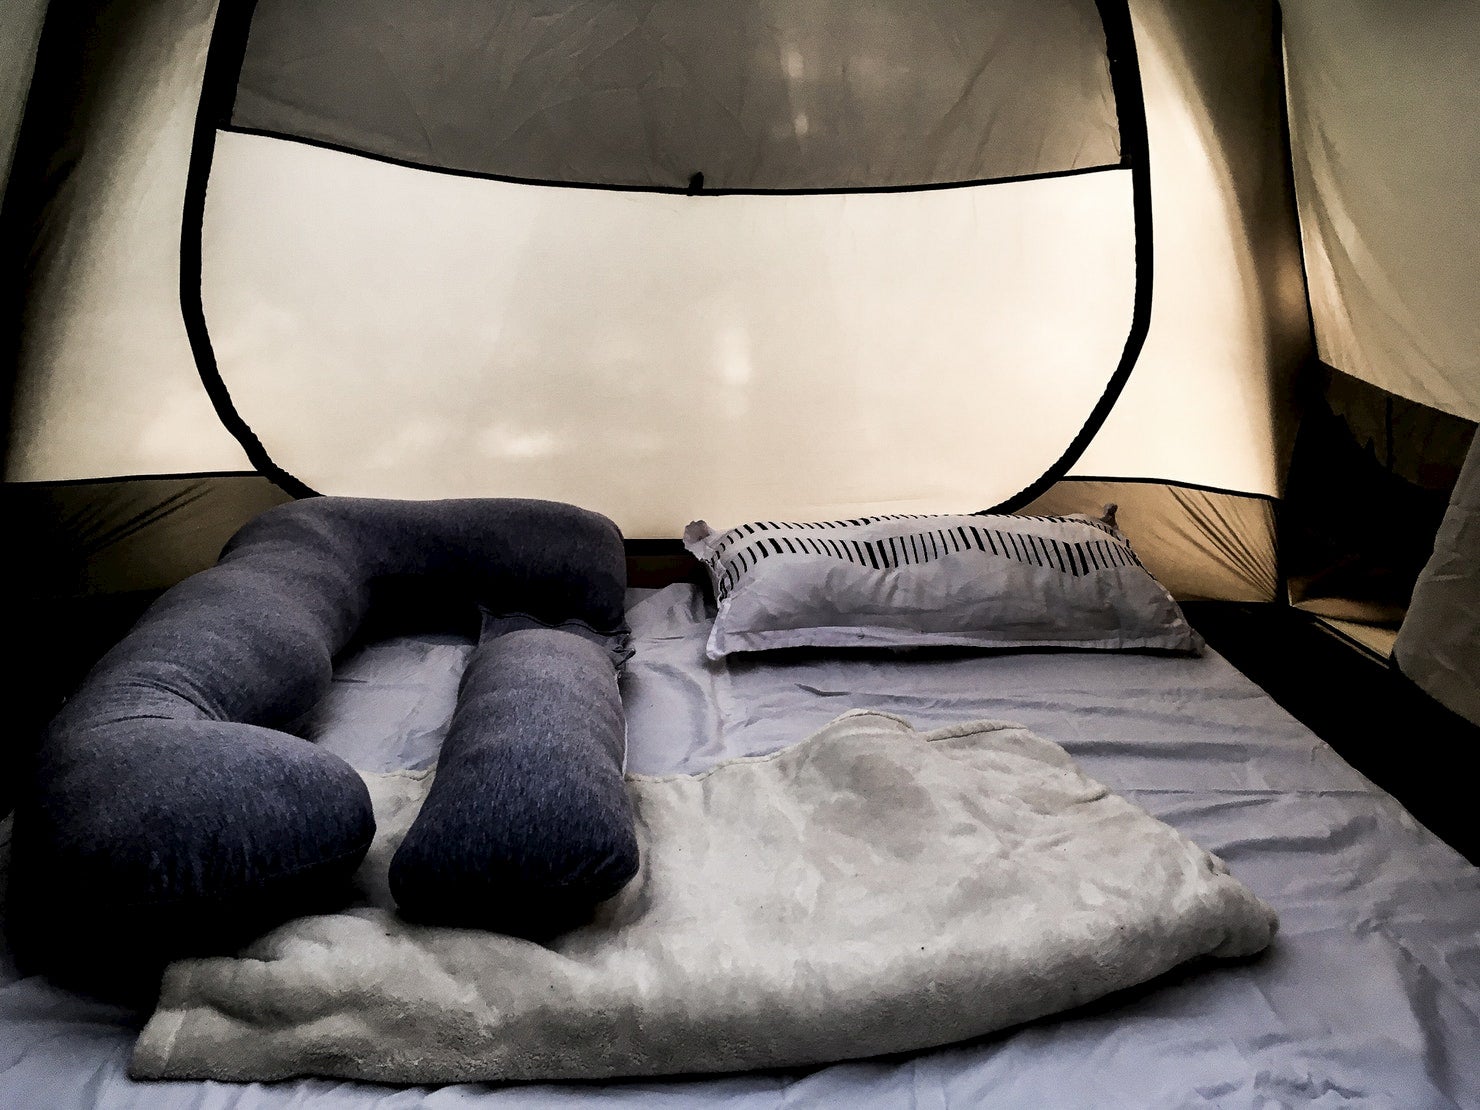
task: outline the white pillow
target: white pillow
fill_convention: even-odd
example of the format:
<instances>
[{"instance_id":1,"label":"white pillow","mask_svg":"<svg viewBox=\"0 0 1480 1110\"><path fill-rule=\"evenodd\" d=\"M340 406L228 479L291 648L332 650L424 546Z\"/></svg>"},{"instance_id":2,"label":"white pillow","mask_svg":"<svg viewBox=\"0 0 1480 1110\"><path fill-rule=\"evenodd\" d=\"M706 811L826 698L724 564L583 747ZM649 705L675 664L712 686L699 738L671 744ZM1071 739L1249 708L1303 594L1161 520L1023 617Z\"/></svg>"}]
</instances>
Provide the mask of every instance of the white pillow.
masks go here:
<instances>
[{"instance_id":1,"label":"white pillow","mask_svg":"<svg viewBox=\"0 0 1480 1110\"><path fill-rule=\"evenodd\" d=\"M1168 592L1144 569L1115 523L1112 505L1103 521L1084 516L898 515L815 523L752 522L718 534L701 520L688 525L684 545L708 570L719 609L706 652L714 660L734 652L796 647L889 647L964 646L986 648L1064 647L1113 650L1138 649L1197 652L1202 643Z\"/></svg>"}]
</instances>

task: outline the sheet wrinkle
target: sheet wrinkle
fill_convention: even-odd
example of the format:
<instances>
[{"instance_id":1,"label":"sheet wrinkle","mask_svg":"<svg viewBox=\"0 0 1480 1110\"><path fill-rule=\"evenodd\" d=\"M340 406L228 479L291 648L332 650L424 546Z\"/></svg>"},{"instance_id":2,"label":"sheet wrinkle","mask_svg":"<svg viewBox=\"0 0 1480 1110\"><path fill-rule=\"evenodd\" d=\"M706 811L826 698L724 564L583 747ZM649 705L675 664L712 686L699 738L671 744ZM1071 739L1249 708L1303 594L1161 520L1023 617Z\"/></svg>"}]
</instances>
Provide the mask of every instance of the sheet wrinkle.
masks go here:
<instances>
[{"instance_id":1,"label":"sheet wrinkle","mask_svg":"<svg viewBox=\"0 0 1480 1110\"><path fill-rule=\"evenodd\" d=\"M1480 1044L1480 991L1472 998L1467 998L1448 987L1434 975L1431 966L1434 962L1449 967L1443 953L1430 952L1428 959L1415 950L1416 946L1391 928L1387 922L1375 917L1362 922L1368 932L1380 936L1405 957L1413 977L1421 977L1437 995L1442 995L1450 999L1468 1013L1475 1026L1476 1044ZM1475 986L1474 980L1470 980L1468 985ZM1419 1030L1425 1029L1425 1025L1420 1023Z\"/></svg>"}]
</instances>

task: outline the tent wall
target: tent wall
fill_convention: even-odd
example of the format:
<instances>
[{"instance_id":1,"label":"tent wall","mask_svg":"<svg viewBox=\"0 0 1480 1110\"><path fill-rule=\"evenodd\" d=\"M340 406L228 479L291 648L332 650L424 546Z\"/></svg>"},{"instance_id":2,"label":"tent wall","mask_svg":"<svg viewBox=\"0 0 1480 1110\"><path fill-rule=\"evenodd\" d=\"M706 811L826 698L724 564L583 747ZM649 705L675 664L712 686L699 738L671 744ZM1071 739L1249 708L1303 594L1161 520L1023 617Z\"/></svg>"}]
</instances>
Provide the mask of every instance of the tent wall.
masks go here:
<instances>
[{"instance_id":1,"label":"tent wall","mask_svg":"<svg viewBox=\"0 0 1480 1110\"><path fill-rule=\"evenodd\" d=\"M1312 352L1293 198L1287 167L1276 6L1262 3L1189 4L1166 0L1136 0L1132 5L1149 127L1156 252L1151 328L1139 361L1115 409L1070 475L1156 478L1257 495L1279 495L1295 427L1292 383Z\"/></svg>"},{"instance_id":2,"label":"tent wall","mask_svg":"<svg viewBox=\"0 0 1480 1110\"><path fill-rule=\"evenodd\" d=\"M5 510L12 534L28 536L28 542L7 547L5 572L9 581L26 582L29 593L42 598L61 598L103 594L158 591L215 562L227 539L249 518L290 498L258 474L241 474L199 474L20 485L9 488Z\"/></svg>"},{"instance_id":3,"label":"tent wall","mask_svg":"<svg viewBox=\"0 0 1480 1110\"><path fill-rule=\"evenodd\" d=\"M1301 609L1328 618L1386 629L1386 635L1366 634L1378 653L1386 657L1419 573L1432 551L1433 541L1475 433L1475 423L1409 400L1327 366L1311 373L1302 402L1303 417L1291 465L1282 514L1282 551L1290 601Z\"/></svg>"},{"instance_id":4,"label":"tent wall","mask_svg":"<svg viewBox=\"0 0 1480 1110\"><path fill-rule=\"evenodd\" d=\"M1403 673L1444 706L1476 725L1480 725L1480 441L1472 446L1434 545L1433 555L1418 580L1409 609L1394 647L1394 659Z\"/></svg>"},{"instance_id":5,"label":"tent wall","mask_svg":"<svg viewBox=\"0 0 1480 1110\"><path fill-rule=\"evenodd\" d=\"M1286 163L1277 20L1273 5L1134 3L1133 8L1148 117L1156 223L1156 289L1147 344L1116 408L1068 476L1024 510L1044 513L1097 512L1107 502L1120 505L1119 519L1152 572L1179 598L1267 602L1280 594L1275 511L1296 429L1295 381L1311 352L1294 210Z\"/></svg>"},{"instance_id":6,"label":"tent wall","mask_svg":"<svg viewBox=\"0 0 1480 1110\"><path fill-rule=\"evenodd\" d=\"M1271 497L1260 497L1207 488L1154 481L1077 477L1056 484L1023 511L1049 515L1076 513L1098 514L1106 504L1116 504L1118 525L1134 540L1137 551L1148 570L1180 600L1266 601L1277 595L1279 587L1276 553L1276 500Z\"/></svg>"},{"instance_id":7,"label":"tent wall","mask_svg":"<svg viewBox=\"0 0 1480 1110\"><path fill-rule=\"evenodd\" d=\"M1461 526L1453 519L1438 529L1451 489L1461 517L1473 494L1454 484L1480 415L1480 284L1475 278L1480 219L1480 109L1480 7L1462 1L1396 5L1370 0L1334 5L1304 0L1283 3L1291 150L1314 327L1324 371L1313 380L1290 478L1284 533L1291 599L1384 656L1398 643L1403 669L1450 707L1475 705L1466 685L1476 666L1476 605L1464 600ZM1438 547L1423 578L1419 574L1438 531Z\"/></svg>"},{"instance_id":8,"label":"tent wall","mask_svg":"<svg viewBox=\"0 0 1480 1110\"><path fill-rule=\"evenodd\" d=\"M519 255L498 254L502 282L543 292L540 300L489 302L475 286L459 316L440 275L460 272L434 251L395 260L374 323L318 311L285 317L262 283L206 287L217 352L241 390L287 420L280 441L323 432L315 489L386 495L510 494L561 497L612 513L632 536L675 536L688 519L979 509L996 502L1042 470L1013 472L998 442L1020 425L1039 428L1050 460L1084 417L1046 404L1068 379L1067 341L1100 314L1120 322L1082 363L1107 374L1132 310L1126 197L1112 185L1087 209L1078 193L1060 223L1081 212L1076 257L1030 258L1056 231L1046 217L1047 240L994 244L1039 267L1068 294L1028 341L1012 334L1020 303L974 276L958 235L983 213L971 190L856 197L628 196L508 185L545 198L551 237ZM71 2L65 22L53 19L38 80L48 102L27 121L26 192L5 214L25 226L29 291L5 474L11 483L50 483L133 475L239 471L249 464L204 391L180 308L181 218L196 110L215 9L207 0ZM1290 438L1287 416L1291 373L1307 353L1309 338L1281 128L1281 69L1272 4L1198 5L1139 0L1131 4L1149 134L1153 279L1146 342L1119 400L1074 473L1224 490L1259 502L1277 493ZM1235 519L1166 493L1147 503L1142 547L1170 544L1179 579L1194 596L1266 596L1276 574L1268 529L1230 534ZM898 225L895 253L867 253L878 268L833 258L829 287L789 287L767 266L783 248L809 258L809 229L871 209ZM306 194L340 173L348 184L395 172L393 189L421 189L415 172L309 146L254 166L249 135L228 135L220 157L245 165L244 176L218 179L212 205L296 160ZM208 224L207 277L274 272L251 222ZM275 273L289 291L303 270L291 250L314 241L326 208L296 210ZM463 349L448 351L448 335L527 358L500 393ZM632 204L669 222L659 250L621 229ZM342 369L283 362L335 346L327 321L371 348L335 348ZM369 366L355 385L273 399L274 384L324 381ZM697 227L699 242L746 259L744 287L727 288L731 259L683 254ZM830 333L788 311L802 294L839 309ZM592 259L580 288L562 288L548 261L564 249L567 260ZM416 222L409 237L389 225L361 226L361 238L416 244ZM847 346L849 329L876 327L892 303L891 347L866 329ZM999 360L1012 374L974 378L972 358ZM739 291L739 327L709 301ZM946 232L922 239L910 215L927 213ZM745 224L746 205L793 215ZM593 205L596 210L563 244L559 228ZM745 235L714 239L737 212ZM660 306L648 319L615 309ZM706 312L685 312L699 287ZM1041 183L1070 188L1096 175ZM371 408L383 422L355 424Z\"/></svg>"},{"instance_id":9,"label":"tent wall","mask_svg":"<svg viewBox=\"0 0 1480 1110\"><path fill-rule=\"evenodd\" d=\"M30 85L48 0L8 0L4 10L0 15L0 195L4 192Z\"/></svg>"},{"instance_id":10,"label":"tent wall","mask_svg":"<svg viewBox=\"0 0 1480 1110\"><path fill-rule=\"evenodd\" d=\"M888 5L822 0L800 5L767 0L718 5L567 0L423 0L410 20L402 0L256 0L226 125L231 129L355 151L389 162L530 183L600 184L649 191L849 190L995 180L1114 166L1122 159L1121 119L1105 56L1105 15L1089 0L917 0L906 19Z\"/></svg>"},{"instance_id":11,"label":"tent wall","mask_svg":"<svg viewBox=\"0 0 1480 1110\"><path fill-rule=\"evenodd\" d=\"M60 0L51 4L4 215L7 262L20 268L26 293L9 427L6 481L58 481L145 474L238 471L251 468L244 451L218 420L195 366L181 317L179 291L180 222L200 75L216 6L208 0L95 4Z\"/></svg>"},{"instance_id":12,"label":"tent wall","mask_svg":"<svg viewBox=\"0 0 1480 1110\"><path fill-rule=\"evenodd\" d=\"M1320 355L1327 364L1405 398L1472 420L1480 419L1480 284L1475 278L1480 199L1480 87L1473 78L1480 69L1480 5L1460 0L1399 4L1378 0L1351 0L1338 6L1316 0L1284 0L1291 142L1311 300Z\"/></svg>"}]
</instances>

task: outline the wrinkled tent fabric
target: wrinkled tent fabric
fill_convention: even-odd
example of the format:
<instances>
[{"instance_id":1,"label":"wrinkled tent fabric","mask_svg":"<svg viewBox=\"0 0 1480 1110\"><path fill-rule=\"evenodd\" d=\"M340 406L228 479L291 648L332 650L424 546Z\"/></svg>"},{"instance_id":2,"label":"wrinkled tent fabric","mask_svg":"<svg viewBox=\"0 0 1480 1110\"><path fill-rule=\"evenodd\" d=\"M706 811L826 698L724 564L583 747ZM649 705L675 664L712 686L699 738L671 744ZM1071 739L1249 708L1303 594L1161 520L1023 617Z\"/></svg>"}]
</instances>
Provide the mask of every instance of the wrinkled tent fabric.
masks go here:
<instances>
[{"instance_id":1,"label":"wrinkled tent fabric","mask_svg":"<svg viewBox=\"0 0 1480 1110\"><path fill-rule=\"evenodd\" d=\"M1480 439L1472 447L1435 541L1433 556L1418 578L1411 603L1394 647L1394 658L1401 671L1443 705L1476 725L1480 725Z\"/></svg>"},{"instance_id":2,"label":"wrinkled tent fabric","mask_svg":"<svg viewBox=\"0 0 1480 1110\"><path fill-rule=\"evenodd\" d=\"M4 211L16 266L24 265L27 287L20 328L5 477L8 482L94 479L115 476L241 471L250 465L238 443L221 424L202 386L181 318L179 299L180 222L200 73L215 13L215 0L169 0L165 3L125 2L53 6Z\"/></svg>"},{"instance_id":3,"label":"wrinkled tent fabric","mask_svg":"<svg viewBox=\"0 0 1480 1110\"><path fill-rule=\"evenodd\" d=\"M1292 152L1315 330L1322 359L1338 369L1412 400L1473 420L1480 419L1480 283L1474 279L1480 216L1480 88L1480 6L1464 2L1405 5L1365 0L1335 6L1315 0L1285 0L1283 5Z\"/></svg>"},{"instance_id":4,"label":"wrinkled tent fabric","mask_svg":"<svg viewBox=\"0 0 1480 1110\"><path fill-rule=\"evenodd\" d=\"M162 590L215 563L226 541L244 522L290 498L260 475L244 473L148 477L124 481L93 481L40 483L12 486L7 491L5 516L16 533L30 538L5 553L5 571L13 579L31 583L38 596L65 598Z\"/></svg>"},{"instance_id":5,"label":"wrinkled tent fabric","mask_svg":"<svg viewBox=\"0 0 1480 1110\"><path fill-rule=\"evenodd\" d=\"M399 0L375 0L349 5L331 0L257 0L229 126L318 142L416 165L533 181L686 189L697 172L705 190L849 189L976 181L1117 165L1121 150L1100 18L1093 0L936 0L903 8L836 0L800 5L774 0L712 5L636 0L521 0L491 5L481 0L432 0L409 21Z\"/></svg>"},{"instance_id":6,"label":"wrinkled tent fabric","mask_svg":"<svg viewBox=\"0 0 1480 1110\"><path fill-rule=\"evenodd\" d=\"M1275 499L1152 481L1143 482L1079 476L1059 483L1025 508L1025 512L1044 515L1099 514L1107 504L1116 504L1118 525L1130 537L1146 569L1177 599L1266 600L1276 595L1279 585L1269 553L1275 549Z\"/></svg>"},{"instance_id":7,"label":"wrinkled tent fabric","mask_svg":"<svg viewBox=\"0 0 1480 1110\"><path fill-rule=\"evenodd\" d=\"M1380 655L1388 655L1418 575L1432 553L1434 539L1474 436L1474 423L1406 399L1332 368L1310 376L1281 513L1282 564L1291 603L1323 618L1363 622L1383 634L1374 643Z\"/></svg>"},{"instance_id":8,"label":"wrinkled tent fabric","mask_svg":"<svg viewBox=\"0 0 1480 1110\"><path fill-rule=\"evenodd\" d=\"M204 316L226 388L272 457L319 491L393 496L524 494L576 501L607 512L632 536L675 536L689 518L844 517L875 511L973 511L1036 480L1082 427L1124 348L1134 306L1132 192L1106 112L1104 54L1061 96L1092 109L1074 121L1093 141L1083 152L1034 154L1037 170L1071 176L1001 185L883 194L693 196L512 184L388 164L418 151L351 153L248 133L246 84L215 145L202 240ZM206 0L112 0L72 6L36 78L51 113L31 112L27 205L10 205L30 274L6 478L28 483L242 470L245 452L213 413L181 318L180 232L196 106L215 8ZM1262 496L1276 494L1286 440L1286 379L1305 351L1305 314L1288 181L1265 170L1282 159L1277 40L1268 8L1190 12L1159 0L1131 4L1148 115L1155 288L1143 351L1080 472L1184 482ZM791 39L763 38L752 59L758 97L740 128L772 143L765 158L726 169L648 158L647 177L686 191L695 171L711 192L739 169L791 174L790 182L859 182L830 133L875 151L874 184L1023 171L1015 134L1039 65L1060 73L1085 37L1077 15L994 115L988 159L967 167L958 116L927 122L921 104L944 105L972 60L1025 58L1014 35L950 54L942 31L953 17L990 31L982 6L942 3L899 37L926 85L909 102L920 126L913 146L863 128L857 112L872 103L867 59L900 57L892 41L864 50L872 16L832 14L848 35L783 22ZM1158 523L1159 535L1200 537L1177 556L1204 597L1249 576L1222 555L1247 541L1200 532L1213 517L1178 516ZM604 70L553 75L602 91L545 125L537 147L620 102L654 112L673 96ZM728 46L688 81L733 89L738 57ZM1063 29L1048 12L1091 11L1087 5L1018 6L1034 29ZM599 53L611 66L641 40L670 59L678 39L636 38ZM1001 75L990 65L958 107L975 111ZM858 45L845 87L826 88L851 40ZM1273 546L1259 541L1257 581L1275 579ZM1076 130L1040 116L1039 139ZM777 88L804 95L785 118ZM262 5L261 19L284 19L286 6ZM808 140L797 141L797 111L807 115Z\"/></svg>"},{"instance_id":9,"label":"wrinkled tent fabric","mask_svg":"<svg viewBox=\"0 0 1480 1110\"><path fill-rule=\"evenodd\" d=\"M10 0L0 18L0 196L4 192L33 72L47 0Z\"/></svg>"},{"instance_id":10,"label":"wrinkled tent fabric","mask_svg":"<svg viewBox=\"0 0 1480 1110\"><path fill-rule=\"evenodd\" d=\"M1387 628L1370 639L1383 652L1403 620L1394 651L1401 669L1444 705L1476 720L1474 583L1460 556L1467 541L1457 519L1472 496L1459 487L1428 567L1413 585L1454 471L1480 414L1480 284L1474 279L1480 215L1480 84L1480 8L1464 2L1397 7L1372 0L1334 6L1305 0L1284 0L1283 9L1291 152L1313 323L1320 359L1336 370L1377 388L1364 391L1334 376L1309 409L1313 434L1323 422L1336 436L1294 459L1286 534L1292 600L1330 618L1381 621Z\"/></svg>"}]
</instances>

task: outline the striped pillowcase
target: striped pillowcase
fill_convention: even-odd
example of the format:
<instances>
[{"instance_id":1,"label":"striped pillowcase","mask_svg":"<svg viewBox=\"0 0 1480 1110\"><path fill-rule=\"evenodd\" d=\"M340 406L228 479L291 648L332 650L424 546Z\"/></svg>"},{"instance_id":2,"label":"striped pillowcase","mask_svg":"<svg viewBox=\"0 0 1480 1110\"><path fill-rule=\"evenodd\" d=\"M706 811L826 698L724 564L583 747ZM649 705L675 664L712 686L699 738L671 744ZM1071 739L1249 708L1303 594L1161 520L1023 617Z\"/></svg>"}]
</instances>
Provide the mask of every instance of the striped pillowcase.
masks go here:
<instances>
[{"instance_id":1,"label":"striped pillowcase","mask_svg":"<svg viewBox=\"0 0 1480 1110\"><path fill-rule=\"evenodd\" d=\"M1169 594L1141 565L1125 536L1114 526L1113 506L1103 521L1083 516L937 515L886 515L839 521L801 523L751 522L718 534L700 520L685 531L684 545L706 566L719 609L706 653L715 660L733 652L793 647L927 647L1141 649L1196 652L1202 644Z\"/></svg>"}]
</instances>

